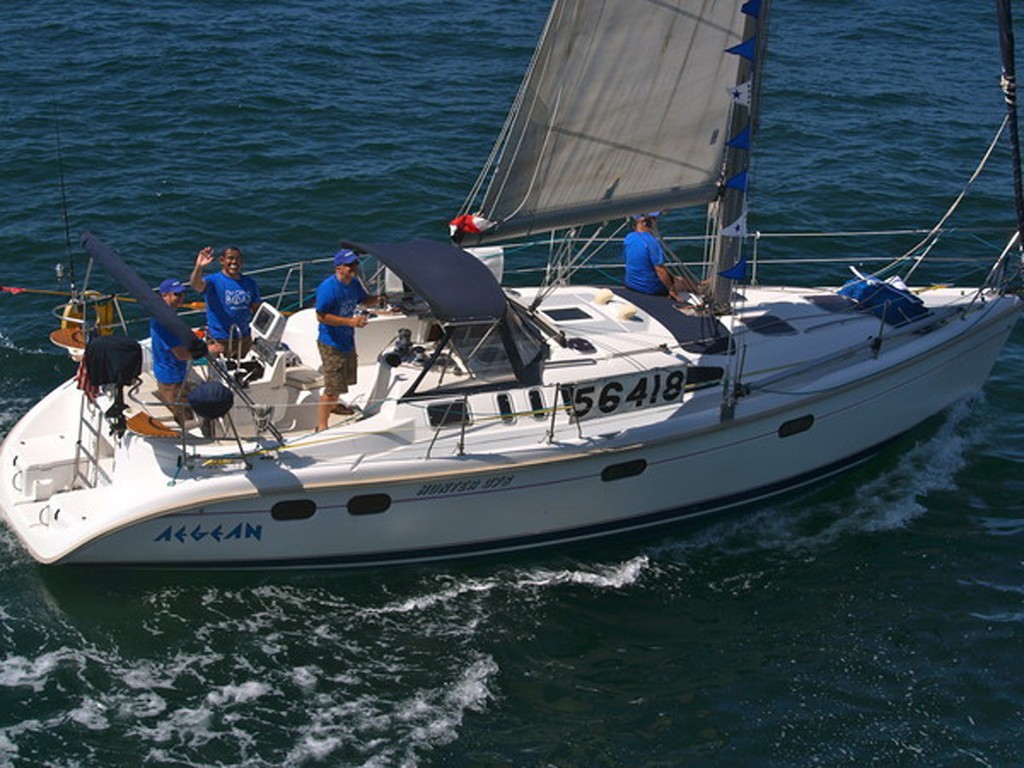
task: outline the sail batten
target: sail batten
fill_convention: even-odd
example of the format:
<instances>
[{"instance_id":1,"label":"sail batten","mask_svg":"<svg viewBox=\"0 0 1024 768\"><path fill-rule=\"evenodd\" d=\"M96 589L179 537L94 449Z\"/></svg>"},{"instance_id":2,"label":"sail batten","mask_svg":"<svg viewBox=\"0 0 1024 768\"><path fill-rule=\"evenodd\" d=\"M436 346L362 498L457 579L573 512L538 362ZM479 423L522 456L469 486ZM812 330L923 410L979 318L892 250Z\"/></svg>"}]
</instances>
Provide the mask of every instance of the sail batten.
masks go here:
<instances>
[{"instance_id":1,"label":"sail batten","mask_svg":"<svg viewBox=\"0 0 1024 768\"><path fill-rule=\"evenodd\" d=\"M483 216L497 224L485 237L513 237L595 222L643 210L706 204L718 194L728 117L735 94L740 56L733 50L746 44L744 0L556 0L533 65L517 100L518 106L482 205Z\"/></svg>"}]
</instances>

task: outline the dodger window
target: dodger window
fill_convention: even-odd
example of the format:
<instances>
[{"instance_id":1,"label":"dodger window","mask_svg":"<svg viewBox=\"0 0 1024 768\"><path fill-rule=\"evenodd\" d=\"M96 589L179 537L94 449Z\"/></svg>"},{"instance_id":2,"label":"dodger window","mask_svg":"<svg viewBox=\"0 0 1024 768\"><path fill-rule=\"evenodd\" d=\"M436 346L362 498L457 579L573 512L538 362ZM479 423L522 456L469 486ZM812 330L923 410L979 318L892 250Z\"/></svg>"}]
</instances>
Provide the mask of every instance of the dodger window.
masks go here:
<instances>
[{"instance_id":1,"label":"dodger window","mask_svg":"<svg viewBox=\"0 0 1024 768\"><path fill-rule=\"evenodd\" d=\"M491 383L516 380L515 371L502 339L499 321L485 324L454 325L450 327L450 341L463 363L475 380Z\"/></svg>"}]
</instances>

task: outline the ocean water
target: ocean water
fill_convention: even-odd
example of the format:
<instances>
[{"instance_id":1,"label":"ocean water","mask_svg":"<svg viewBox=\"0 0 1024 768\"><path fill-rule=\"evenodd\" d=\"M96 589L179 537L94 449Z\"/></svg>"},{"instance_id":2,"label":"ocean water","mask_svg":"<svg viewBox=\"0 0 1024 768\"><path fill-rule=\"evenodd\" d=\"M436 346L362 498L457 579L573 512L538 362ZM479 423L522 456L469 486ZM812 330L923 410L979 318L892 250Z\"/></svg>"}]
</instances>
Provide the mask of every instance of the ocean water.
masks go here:
<instances>
[{"instance_id":1,"label":"ocean water","mask_svg":"<svg viewBox=\"0 0 1024 768\"><path fill-rule=\"evenodd\" d=\"M427 566L340 572L165 573L46 569L35 565L5 530L0 533L0 764L19 766L865 766L1010 766L1024 763L1024 510L1023 335L1018 328L983 392L923 425L863 467L810 493L711 523L533 553ZM73 245L85 227L112 243L149 281L186 274L200 245L240 244L249 268L332 253L338 240L442 237L490 149L544 22L546 3L450 0L209 2L38 0L5 8L0 75L0 284L55 290L54 264L67 261L62 193ZM903 252L919 237L909 233L881 240L838 233L930 227L944 214L985 152L1003 116L994 11L990 3L955 0L774 0L750 224L763 233L758 254L787 278L836 283L851 264ZM49 341L55 296L0 293L0 434L73 369ZM977 258L961 277L976 277L1013 228L1012 181L1004 146L975 186L936 253ZM837 258L835 269L810 269L798 261L817 252ZM666 234L693 234L685 217L668 217ZM775 235L832 232L825 241ZM86 266L74 244L77 281Z\"/></svg>"}]
</instances>

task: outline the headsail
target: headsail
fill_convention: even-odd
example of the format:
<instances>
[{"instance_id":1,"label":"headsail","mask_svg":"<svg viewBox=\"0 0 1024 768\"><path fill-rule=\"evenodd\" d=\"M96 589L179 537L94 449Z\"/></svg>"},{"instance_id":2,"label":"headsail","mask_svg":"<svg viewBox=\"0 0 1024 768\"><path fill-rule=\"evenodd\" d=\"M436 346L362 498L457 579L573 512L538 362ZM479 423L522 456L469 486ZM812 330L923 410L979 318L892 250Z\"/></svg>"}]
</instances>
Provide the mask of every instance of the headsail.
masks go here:
<instances>
[{"instance_id":1,"label":"headsail","mask_svg":"<svg viewBox=\"0 0 1024 768\"><path fill-rule=\"evenodd\" d=\"M482 207L482 215L496 225L472 240L507 238L602 221L640 211L706 204L718 196L730 116L744 58L733 49L747 43L750 0L556 0L531 68L519 94Z\"/></svg>"}]
</instances>

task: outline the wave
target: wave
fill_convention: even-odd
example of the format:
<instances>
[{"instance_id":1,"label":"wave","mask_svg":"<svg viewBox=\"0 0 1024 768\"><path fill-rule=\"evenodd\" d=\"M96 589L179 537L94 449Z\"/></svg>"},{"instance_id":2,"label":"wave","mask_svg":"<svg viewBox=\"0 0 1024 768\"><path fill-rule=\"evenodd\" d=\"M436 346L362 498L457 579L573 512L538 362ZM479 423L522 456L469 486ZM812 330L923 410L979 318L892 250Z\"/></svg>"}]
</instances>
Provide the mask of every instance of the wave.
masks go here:
<instances>
[{"instance_id":1,"label":"wave","mask_svg":"<svg viewBox=\"0 0 1024 768\"><path fill-rule=\"evenodd\" d=\"M67 736L69 727L105 734L102 741L85 739L63 744L66 759L95 764L113 759L103 744L127 738L148 761L190 764L300 765L315 762L366 766L417 765L460 737L467 714L486 712L497 699L496 682L502 671L495 649L503 646L511 617L538 617L527 622L537 631L545 608L564 599L565 588L620 592L639 583L649 568L649 557L642 555L623 561L572 564L562 567L484 564L466 572L400 569L379 575L325 574L271 575L272 582L253 585L240 576L140 576L137 580L105 575L52 580L46 616L2 616L4 632L24 638L43 634L63 645L33 654L22 649L0 660L0 699L31 691L31 703L15 725L0 728L0 759L16 761L19 753L56 731ZM521 623L515 635L531 631Z\"/></svg>"},{"instance_id":2,"label":"wave","mask_svg":"<svg viewBox=\"0 0 1024 768\"><path fill-rule=\"evenodd\" d=\"M857 471L831 483L822 490L812 491L788 502L763 507L730 520L711 525L685 537L675 537L651 548L652 558L682 561L697 554L710 552L731 556L774 550L795 554L823 549L850 535L888 531L907 527L928 511L922 500L933 492L956 489L956 475L965 465L970 451L986 441L986 428L982 420L971 415L984 400L981 395L956 402L946 413L944 420L933 435L908 447L893 466L879 473L875 464L869 469ZM881 460L891 460L890 451Z\"/></svg>"}]
</instances>

